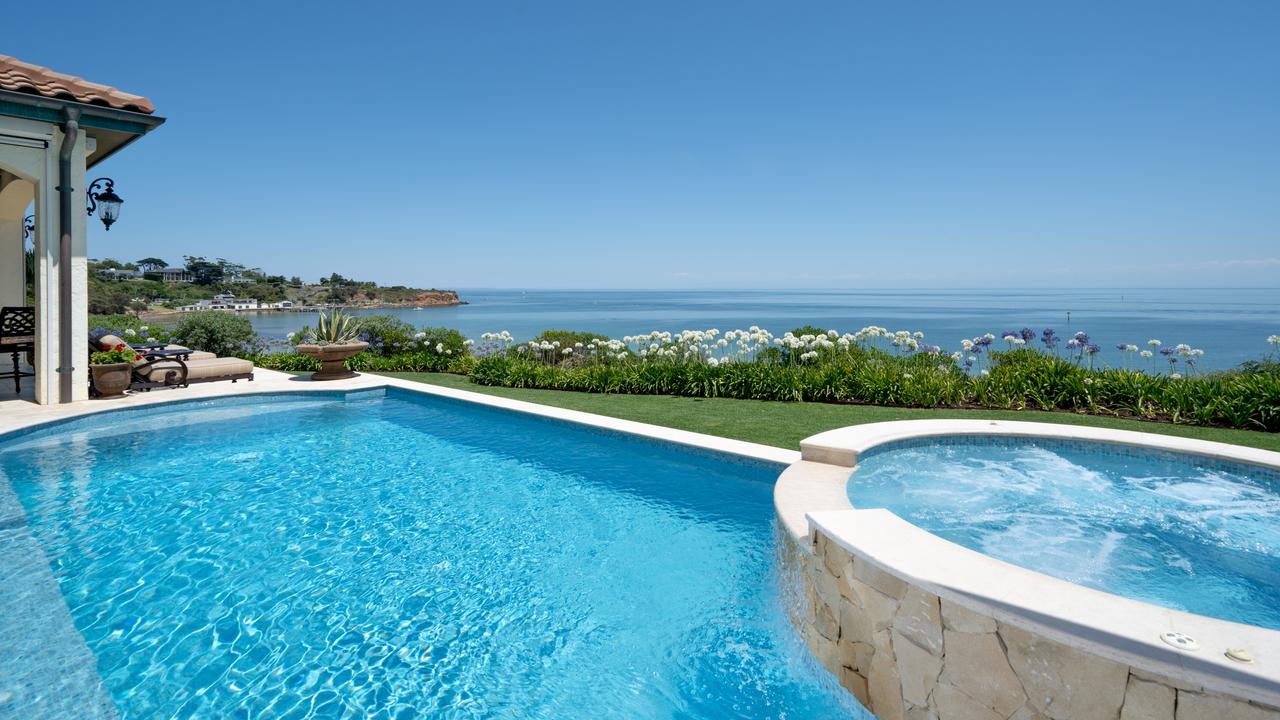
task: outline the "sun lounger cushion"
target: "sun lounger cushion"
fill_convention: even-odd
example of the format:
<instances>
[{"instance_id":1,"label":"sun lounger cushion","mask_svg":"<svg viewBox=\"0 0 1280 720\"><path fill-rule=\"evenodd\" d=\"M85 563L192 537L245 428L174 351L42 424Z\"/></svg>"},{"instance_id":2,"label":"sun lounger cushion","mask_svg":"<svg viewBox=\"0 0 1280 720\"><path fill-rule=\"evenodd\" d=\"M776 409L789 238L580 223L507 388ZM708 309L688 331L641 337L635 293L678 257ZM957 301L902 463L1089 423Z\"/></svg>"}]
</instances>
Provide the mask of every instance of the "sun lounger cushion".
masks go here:
<instances>
[{"instance_id":1,"label":"sun lounger cushion","mask_svg":"<svg viewBox=\"0 0 1280 720\"><path fill-rule=\"evenodd\" d=\"M203 351L190 350L183 346L171 344L165 346L164 350L189 350L189 355L188 359L191 361L213 359L217 357L214 353Z\"/></svg>"},{"instance_id":2,"label":"sun lounger cushion","mask_svg":"<svg viewBox=\"0 0 1280 720\"><path fill-rule=\"evenodd\" d=\"M216 358L193 360L186 363L188 382L226 377L251 375L255 368L251 361L235 358ZM140 375L158 382L166 371L179 370L181 366L175 361L161 361L146 367L137 368L136 372Z\"/></svg>"}]
</instances>

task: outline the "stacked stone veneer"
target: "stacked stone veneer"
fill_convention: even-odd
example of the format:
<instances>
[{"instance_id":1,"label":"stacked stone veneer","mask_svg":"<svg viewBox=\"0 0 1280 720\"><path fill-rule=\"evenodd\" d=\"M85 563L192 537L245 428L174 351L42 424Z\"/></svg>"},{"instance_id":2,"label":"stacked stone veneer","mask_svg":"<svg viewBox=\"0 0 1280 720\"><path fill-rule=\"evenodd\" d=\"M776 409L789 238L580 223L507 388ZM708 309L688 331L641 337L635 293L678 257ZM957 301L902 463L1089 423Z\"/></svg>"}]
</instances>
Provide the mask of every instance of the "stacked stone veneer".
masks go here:
<instances>
[{"instance_id":1,"label":"stacked stone veneer","mask_svg":"<svg viewBox=\"0 0 1280 720\"><path fill-rule=\"evenodd\" d=\"M861 703L883 720L1029 720L1038 719L1069 720L1278 720L1280 711L1157 676L1045 638L920 589L856 556L818 532L807 549L783 530L783 563L789 577L803 585L792 599L792 617L813 654Z\"/></svg>"}]
</instances>

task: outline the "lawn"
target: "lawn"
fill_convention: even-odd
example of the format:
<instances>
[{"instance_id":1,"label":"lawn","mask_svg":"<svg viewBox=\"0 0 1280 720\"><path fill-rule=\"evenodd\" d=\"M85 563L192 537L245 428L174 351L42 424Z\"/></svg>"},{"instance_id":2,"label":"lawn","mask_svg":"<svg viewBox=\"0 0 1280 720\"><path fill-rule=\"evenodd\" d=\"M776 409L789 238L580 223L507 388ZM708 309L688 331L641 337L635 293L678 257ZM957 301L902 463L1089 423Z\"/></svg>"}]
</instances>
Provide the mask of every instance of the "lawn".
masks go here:
<instances>
[{"instance_id":1,"label":"lawn","mask_svg":"<svg viewBox=\"0 0 1280 720\"><path fill-rule=\"evenodd\" d=\"M380 373L392 377L653 424L797 450L801 439L822 431L843 426L891 420L953 418L1037 421L1141 431L1208 440L1280 451L1280 434L1178 425L1084 415L1030 411L928 409L728 399L710 399L645 395L610 395L548 390L494 387L472 384L463 376L441 373Z\"/></svg>"}]
</instances>

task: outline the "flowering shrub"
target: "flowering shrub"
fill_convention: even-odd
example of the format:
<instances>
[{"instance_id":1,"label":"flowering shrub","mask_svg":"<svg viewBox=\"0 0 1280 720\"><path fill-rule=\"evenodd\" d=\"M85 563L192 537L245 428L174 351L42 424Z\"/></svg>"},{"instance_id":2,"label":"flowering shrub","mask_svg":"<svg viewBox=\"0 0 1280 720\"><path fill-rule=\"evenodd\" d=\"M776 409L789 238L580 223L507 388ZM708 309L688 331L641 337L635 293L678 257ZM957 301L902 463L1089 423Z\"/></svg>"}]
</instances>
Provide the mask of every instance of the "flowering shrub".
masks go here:
<instances>
[{"instance_id":1,"label":"flowering shrub","mask_svg":"<svg viewBox=\"0 0 1280 720\"><path fill-rule=\"evenodd\" d=\"M754 325L746 330L688 330L677 333L659 331L613 339L589 333L546 331L530 342L518 343L508 331L484 333L476 346L451 329L429 328L416 332L394 353L366 351L348 361L348 368L372 371L442 371L468 374L476 384L596 392L850 403L921 407L978 407L1076 412L1280 432L1280 339L1268 338L1274 356L1230 372L1200 373L1196 364L1204 352L1187 344L1166 345L1157 339L1119 345L1121 367L1104 367L1099 361L1100 346L1085 332L1062 338L1055 330L1026 328L979 335L961 342L961 349L950 354L926 341L923 333L868 326L852 334L806 326L777 336ZM254 358L258 366L299 371L315 369L295 356L267 355Z\"/></svg>"},{"instance_id":2,"label":"flowering shrub","mask_svg":"<svg viewBox=\"0 0 1280 720\"><path fill-rule=\"evenodd\" d=\"M130 342L143 343L169 342L172 335L172 328L154 323L149 323L131 315L121 314L112 315L89 315L88 322L90 327L89 336L91 344L98 344L98 339L106 335L114 335Z\"/></svg>"},{"instance_id":3,"label":"flowering shrub","mask_svg":"<svg viewBox=\"0 0 1280 720\"><path fill-rule=\"evenodd\" d=\"M478 384L599 392L859 403L929 407L985 407L1077 412L1276 431L1280 428L1280 373L1236 371L1189 377L1203 351L1186 344L1168 346L1150 339L1145 350L1130 342L1120 346L1123 368L1098 367L1099 345L1084 331L1064 340L1052 329L1021 328L996 335L990 332L961 342L961 350L947 355L940 347L928 344L921 333L870 326L851 334L806 326L777 337L755 326L745 330L693 330L676 333L658 331L612 340L597 337L585 342L543 338L517 346L507 333L485 334L485 352L477 358L470 379ZM1136 367L1144 361L1154 373ZM1179 371L1157 372L1165 367Z\"/></svg>"}]
</instances>

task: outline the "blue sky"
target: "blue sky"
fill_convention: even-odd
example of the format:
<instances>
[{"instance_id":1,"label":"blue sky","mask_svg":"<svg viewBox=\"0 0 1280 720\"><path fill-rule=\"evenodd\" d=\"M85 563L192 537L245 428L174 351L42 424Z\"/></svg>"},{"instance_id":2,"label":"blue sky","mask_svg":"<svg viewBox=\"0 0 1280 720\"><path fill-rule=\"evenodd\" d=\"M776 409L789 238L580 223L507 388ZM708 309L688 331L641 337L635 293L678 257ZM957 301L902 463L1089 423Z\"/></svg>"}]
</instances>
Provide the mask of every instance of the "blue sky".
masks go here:
<instances>
[{"instance_id":1,"label":"blue sky","mask_svg":"<svg viewBox=\"0 0 1280 720\"><path fill-rule=\"evenodd\" d=\"M388 283L443 287L608 288L1145 287L1280 285L1280 9L1276 2L917 3L593 2L236 3L74 3L56 13L35 2L6 8L4 53L151 97L168 123L98 168L115 179L126 204L113 231L90 230L91 256L123 258L208 254L309 278L332 272Z\"/></svg>"}]
</instances>

